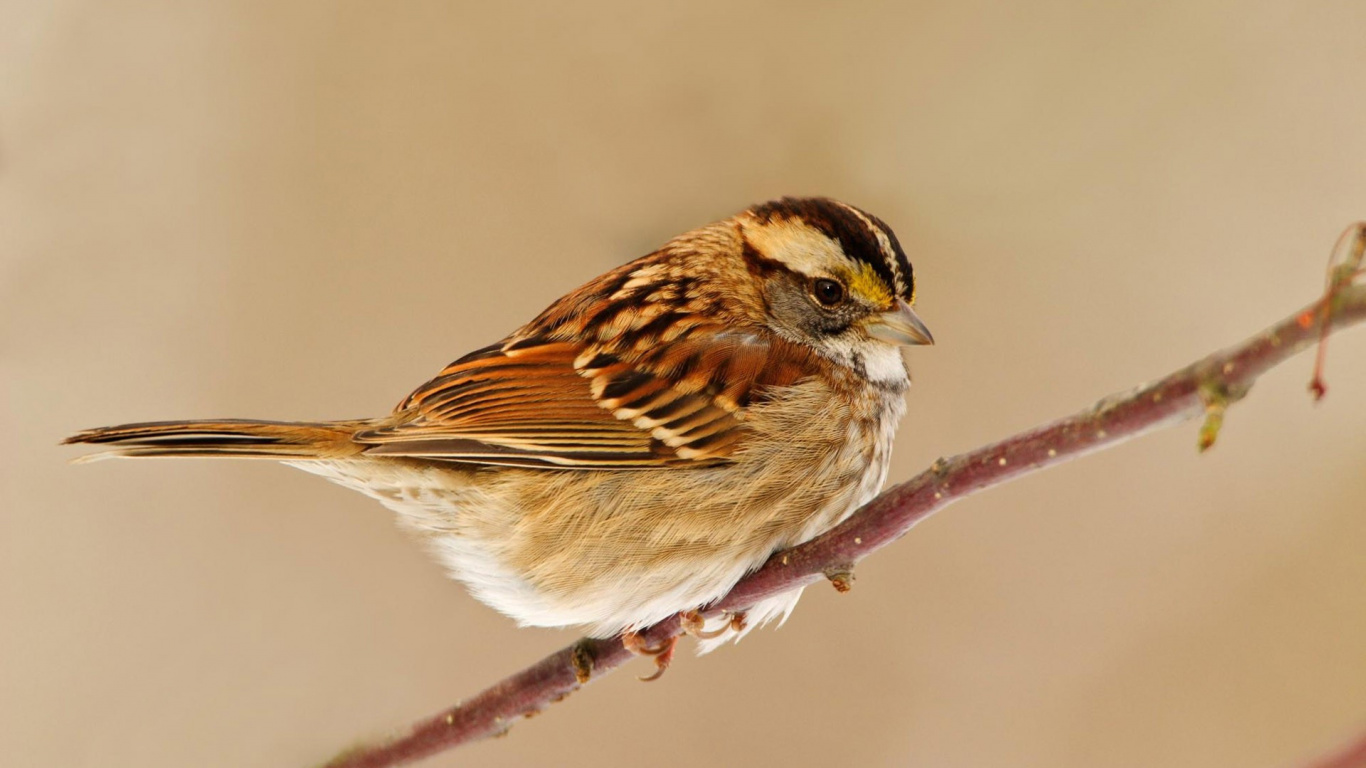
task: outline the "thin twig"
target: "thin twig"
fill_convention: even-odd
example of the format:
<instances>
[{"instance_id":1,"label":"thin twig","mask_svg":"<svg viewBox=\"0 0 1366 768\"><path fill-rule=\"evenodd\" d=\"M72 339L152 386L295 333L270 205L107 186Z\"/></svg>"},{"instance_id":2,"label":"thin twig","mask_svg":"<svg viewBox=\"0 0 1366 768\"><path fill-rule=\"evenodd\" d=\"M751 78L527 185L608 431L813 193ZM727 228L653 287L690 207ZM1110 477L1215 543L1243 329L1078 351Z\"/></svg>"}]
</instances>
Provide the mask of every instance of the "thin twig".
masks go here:
<instances>
[{"instance_id":1,"label":"thin twig","mask_svg":"<svg viewBox=\"0 0 1366 768\"><path fill-rule=\"evenodd\" d=\"M1366 271L1366 221L1356 223L1341 234L1329 258L1324 298L1321 302L1322 312L1330 312L1337 291L1350 284ZM1326 358L1329 323L1321 326L1313 374L1308 388L1316 401L1324 397L1327 390L1324 380L1324 369Z\"/></svg>"},{"instance_id":2,"label":"thin twig","mask_svg":"<svg viewBox=\"0 0 1366 768\"><path fill-rule=\"evenodd\" d=\"M1199 445L1203 449L1213 445L1226 408L1243 397L1261 374L1336 331L1366 319L1366 286L1332 285L1330 290L1318 301L1247 340L1129 392L1108 397L1080 413L958 456L936 461L931 468L881 494L832 531L800 546L778 553L703 614L713 617L727 610L742 610L762 599L819 581L832 568L845 572L864 557L899 538L929 515L973 493L1101 449L1111 447L1148 431L1206 414ZM385 743L353 749L327 762L327 768L383 768L413 761L459 745L505 732L515 721L535 713L581 687L591 677L596 678L633 658L618 638L603 640L583 639L436 716L413 725L409 731ZM646 644L657 644L682 633L677 615L641 633Z\"/></svg>"}]
</instances>

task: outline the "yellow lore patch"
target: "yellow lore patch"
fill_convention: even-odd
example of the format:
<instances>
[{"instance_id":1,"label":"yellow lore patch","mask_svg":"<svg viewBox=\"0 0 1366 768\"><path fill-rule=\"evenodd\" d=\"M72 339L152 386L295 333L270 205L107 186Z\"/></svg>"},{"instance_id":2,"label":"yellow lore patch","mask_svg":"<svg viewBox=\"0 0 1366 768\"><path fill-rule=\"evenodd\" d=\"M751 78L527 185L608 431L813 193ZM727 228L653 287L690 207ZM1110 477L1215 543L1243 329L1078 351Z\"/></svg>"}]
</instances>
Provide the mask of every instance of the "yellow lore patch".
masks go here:
<instances>
[{"instance_id":1,"label":"yellow lore patch","mask_svg":"<svg viewBox=\"0 0 1366 768\"><path fill-rule=\"evenodd\" d=\"M894 303L895 298L883 279L871 265L859 261L857 268L850 271L847 281L849 290L856 296L880 308L890 308Z\"/></svg>"}]
</instances>

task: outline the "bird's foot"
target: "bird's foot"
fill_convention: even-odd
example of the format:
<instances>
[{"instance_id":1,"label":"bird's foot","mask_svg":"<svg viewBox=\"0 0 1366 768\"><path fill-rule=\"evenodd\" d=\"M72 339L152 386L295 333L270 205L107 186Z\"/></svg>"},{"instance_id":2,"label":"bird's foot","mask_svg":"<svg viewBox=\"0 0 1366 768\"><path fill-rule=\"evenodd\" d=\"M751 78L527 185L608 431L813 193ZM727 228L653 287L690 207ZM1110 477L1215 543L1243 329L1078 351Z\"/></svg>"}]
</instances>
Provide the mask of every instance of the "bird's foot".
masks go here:
<instances>
[{"instance_id":1,"label":"bird's foot","mask_svg":"<svg viewBox=\"0 0 1366 768\"><path fill-rule=\"evenodd\" d=\"M684 633L701 640L707 640L716 638L728 632L742 632L746 626L746 613L742 611L734 612L727 611L724 615L727 619L726 623L712 630L704 630L706 620L697 610L686 611L680 616Z\"/></svg>"},{"instance_id":2,"label":"bird's foot","mask_svg":"<svg viewBox=\"0 0 1366 768\"><path fill-rule=\"evenodd\" d=\"M736 633L742 633L747 627L747 614L744 610L730 613L729 629Z\"/></svg>"},{"instance_id":3,"label":"bird's foot","mask_svg":"<svg viewBox=\"0 0 1366 768\"><path fill-rule=\"evenodd\" d=\"M638 677L640 681L649 682L659 679L669 666L672 660L678 639L677 635L654 645L646 643L639 633L630 630L622 635L623 646L634 655L651 657L655 663L656 669L651 675Z\"/></svg>"}]
</instances>

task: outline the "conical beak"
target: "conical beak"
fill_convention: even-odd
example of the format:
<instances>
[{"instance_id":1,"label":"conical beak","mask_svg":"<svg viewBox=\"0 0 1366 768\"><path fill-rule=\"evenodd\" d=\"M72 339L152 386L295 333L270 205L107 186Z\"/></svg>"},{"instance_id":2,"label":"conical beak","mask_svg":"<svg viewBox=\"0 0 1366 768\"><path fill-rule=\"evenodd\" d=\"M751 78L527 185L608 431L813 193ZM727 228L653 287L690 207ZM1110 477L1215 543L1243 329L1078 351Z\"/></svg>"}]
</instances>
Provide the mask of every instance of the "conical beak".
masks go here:
<instances>
[{"instance_id":1,"label":"conical beak","mask_svg":"<svg viewBox=\"0 0 1366 768\"><path fill-rule=\"evenodd\" d=\"M908 303L897 298L896 308L873 317L867 325L869 335L880 340L900 345L934 345L934 340L929 330L916 314Z\"/></svg>"}]
</instances>

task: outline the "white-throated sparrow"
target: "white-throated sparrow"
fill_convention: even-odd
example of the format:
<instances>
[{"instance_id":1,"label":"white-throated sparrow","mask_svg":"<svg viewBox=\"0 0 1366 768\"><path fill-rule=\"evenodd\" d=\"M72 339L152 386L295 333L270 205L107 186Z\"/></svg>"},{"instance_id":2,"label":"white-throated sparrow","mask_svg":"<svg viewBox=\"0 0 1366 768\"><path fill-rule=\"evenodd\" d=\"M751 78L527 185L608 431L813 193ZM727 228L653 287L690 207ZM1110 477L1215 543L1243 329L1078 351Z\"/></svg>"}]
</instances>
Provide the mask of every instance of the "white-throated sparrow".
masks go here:
<instances>
[{"instance_id":1,"label":"white-throated sparrow","mask_svg":"<svg viewBox=\"0 0 1366 768\"><path fill-rule=\"evenodd\" d=\"M528 626L586 625L597 637L633 631L713 602L775 551L811 539L841 521L882 487L909 377L898 346L933 342L915 313L912 268L890 228L869 214L834 200L784 198L681 235L651 254L615 269L562 298L510 337L460 358L401 402L391 415L374 419L318 423L225 420L143 423L88 430L65 441L113 446L100 456L241 457L276 459L363 492L390 508L479 599ZM792 611L800 591L755 604L743 618L710 630L693 618L704 650ZM665 664L672 648L653 650Z\"/></svg>"}]
</instances>

